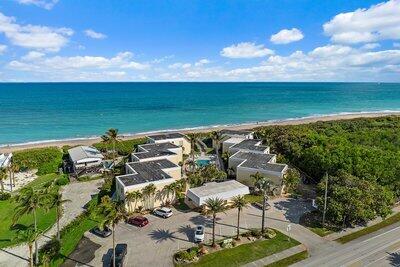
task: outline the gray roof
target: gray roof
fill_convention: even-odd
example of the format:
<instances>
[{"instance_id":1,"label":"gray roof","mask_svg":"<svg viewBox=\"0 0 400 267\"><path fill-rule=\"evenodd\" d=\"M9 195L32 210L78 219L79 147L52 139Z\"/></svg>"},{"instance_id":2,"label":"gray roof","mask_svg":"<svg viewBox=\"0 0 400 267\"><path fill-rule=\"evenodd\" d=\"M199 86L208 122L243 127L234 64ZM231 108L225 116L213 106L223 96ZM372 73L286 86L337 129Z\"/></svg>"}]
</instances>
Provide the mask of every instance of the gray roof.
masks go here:
<instances>
[{"instance_id":1,"label":"gray roof","mask_svg":"<svg viewBox=\"0 0 400 267\"><path fill-rule=\"evenodd\" d=\"M236 159L241 159L244 161L239 165L242 167L256 169L271 171L276 172L281 172L285 169L287 165L285 164L273 163L269 162L276 156L273 154L261 154L259 153L247 152L240 151L231 156L231 158Z\"/></svg>"},{"instance_id":2,"label":"gray roof","mask_svg":"<svg viewBox=\"0 0 400 267\"><path fill-rule=\"evenodd\" d=\"M178 167L178 166L170 161L165 159L152 161L144 162L135 162L127 163L137 174L130 174L118 176L119 180L126 186L136 185L139 184L153 182L173 178L162 170L164 169Z\"/></svg>"},{"instance_id":3,"label":"gray roof","mask_svg":"<svg viewBox=\"0 0 400 267\"><path fill-rule=\"evenodd\" d=\"M230 147L232 149L245 150L254 151L258 151L262 152L266 150L268 147L263 145L259 145L260 142L261 144L261 140L255 139L246 139L241 142Z\"/></svg>"},{"instance_id":4,"label":"gray roof","mask_svg":"<svg viewBox=\"0 0 400 267\"><path fill-rule=\"evenodd\" d=\"M176 155L177 154L169 150L170 149L180 148L179 147L171 143L167 142L168 143L154 143L142 145L138 146L138 147L140 151L131 154L139 159L143 159L150 158L164 156L172 155Z\"/></svg>"},{"instance_id":5,"label":"gray roof","mask_svg":"<svg viewBox=\"0 0 400 267\"><path fill-rule=\"evenodd\" d=\"M163 140L173 139L180 138L185 138L185 136L183 134L179 133L163 133L161 134L151 135L147 137L150 138L156 141Z\"/></svg>"},{"instance_id":6,"label":"gray roof","mask_svg":"<svg viewBox=\"0 0 400 267\"><path fill-rule=\"evenodd\" d=\"M75 162L88 158L95 158L102 159L105 157L100 153L101 152L94 147L90 146L77 146L79 147L75 147L68 150L69 155L70 155L72 161Z\"/></svg>"}]
</instances>

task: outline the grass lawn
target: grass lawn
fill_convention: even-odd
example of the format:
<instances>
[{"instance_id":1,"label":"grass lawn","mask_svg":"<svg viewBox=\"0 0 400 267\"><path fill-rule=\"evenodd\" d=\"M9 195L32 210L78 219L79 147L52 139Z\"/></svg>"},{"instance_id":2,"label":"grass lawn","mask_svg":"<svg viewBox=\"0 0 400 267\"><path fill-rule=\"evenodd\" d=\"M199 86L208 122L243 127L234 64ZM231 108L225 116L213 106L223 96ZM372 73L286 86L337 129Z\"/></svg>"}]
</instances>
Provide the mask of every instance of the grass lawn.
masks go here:
<instances>
[{"instance_id":1,"label":"grass lawn","mask_svg":"<svg viewBox=\"0 0 400 267\"><path fill-rule=\"evenodd\" d=\"M295 263L303 260L309 257L309 255L307 251L303 251L286 258L273 263L266 266L264 267L284 267L289 266Z\"/></svg>"},{"instance_id":2,"label":"grass lawn","mask_svg":"<svg viewBox=\"0 0 400 267\"><path fill-rule=\"evenodd\" d=\"M306 227L313 232L318 235L322 237L326 236L327 235L340 230L340 229L333 227L329 226L325 227L322 227L321 220L322 220L321 216L318 212L314 211L314 212L305 213L300 219L300 224Z\"/></svg>"},{"instance_id":3,"label":"grass lawn","mask_svg":"<svg viewBox=\"0 0 400 267\"><path fill-rule=\"evenodd\" d=\"M25 215L17 222L15 230L11 229L12 222L16 207L19 205L15 202L12 197L10 200L0 201L0 248L1 248L17 244L22 242L17 240L17 234L16 230L20 227L27 226L34 223L33 220L33 214ZM51 227L55 223L56 219L56 214L55 207L46 213L43 209L39 210L37 214L38 228L45 231ZM59 176L56 174L47 174L39 177L35 180L28 184L28 186L33 186L37 188L49 181L53 180Z\"/></svg>"},{"instance_id":4,"label":"grass lawn","mask_svg":"<svg viewBox=\"0 0 400 267\"><path fill-rule=\"evenodd\" d=\"M247 194L249 195L245 195L245 198L248 203L254 203L258 202L262 203L263 199L264 198L260 195Z\"/></svg>"},{"instance_id":5,"label":"grass lawn","mask_svg":"<svg viewBox=\"0 0 400 267\"><path fill-rule=\"evenodd\" d=\"M352 233L339 238L335 240L343 244L351 241L365 235L376 231L392 224L396 223L400 221L400 212L389 217L381 222Z\"/></svg>"},{"instance_id":6,"label":"grass lawn","mask_svg":"<svg viewBox=\"0 0 400 267\"><path fill-rule=\"evenodd\" d=\"M291 239L288 242L288 237L280 232L276 231L276 237L272 239L256 241L252 243L245 244L229 249L224 249L220 251L209 254L201 257L199 261L188 266L208 266L212 267L217 266L240 266L247 263L260 259L289 248L295 246L300 243L295 240Z\"/></svg>"}]
</instances>

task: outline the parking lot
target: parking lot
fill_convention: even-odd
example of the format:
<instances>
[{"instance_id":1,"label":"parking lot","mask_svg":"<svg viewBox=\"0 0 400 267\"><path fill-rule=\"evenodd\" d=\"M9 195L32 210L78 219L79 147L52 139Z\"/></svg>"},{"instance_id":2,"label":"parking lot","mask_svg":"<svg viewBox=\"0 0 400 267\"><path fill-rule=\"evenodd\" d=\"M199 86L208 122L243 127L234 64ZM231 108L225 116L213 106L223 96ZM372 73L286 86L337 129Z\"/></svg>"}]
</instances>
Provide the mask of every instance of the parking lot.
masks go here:
<instances>
[{"instance_id":1,"label":"parking lot","mask_svg":"<svg viewBox=\"0 0 400 267\"><path fill-rule=\"evenodd\" d=\"M173 209L174 214L172 217L165 219L151 215L146 215L150 222L148 225L142 228L123 223L119 224L116 229L116 243L128 243L128 252L124 262L128 266L172 266L172 256L176 251L194 246L193 242L195 225L204 225L206 228L205 240L210 240L212 236L212 220L192 211L188 212L181 212ZM302 236L303 229L297 229L296 227L302 227L296 224L301 214L310 209L310 203L297 200L287 199L279 199L271 202L271 208L267 214L266 225L281 230L283 233L290 222L294 226L291 234L294 238L303 239L298 241L307 243L307 239L316 239L309 242L322 241L312 236ZM86 237L101 247L95 246L94 259L86 265L93 266L108 266L112 250L112 237L105 238L101 238L87 232ZM216 238L220 239L224 237L235 235L236 231L237 213L237 209L232 209L218 215L218 221L216 227ZM241 224L241 232L251 228L261 228L261 210L251 206L242 211ZM80 252L76 251L75 256Z\"/></svg>"}]
</instances>

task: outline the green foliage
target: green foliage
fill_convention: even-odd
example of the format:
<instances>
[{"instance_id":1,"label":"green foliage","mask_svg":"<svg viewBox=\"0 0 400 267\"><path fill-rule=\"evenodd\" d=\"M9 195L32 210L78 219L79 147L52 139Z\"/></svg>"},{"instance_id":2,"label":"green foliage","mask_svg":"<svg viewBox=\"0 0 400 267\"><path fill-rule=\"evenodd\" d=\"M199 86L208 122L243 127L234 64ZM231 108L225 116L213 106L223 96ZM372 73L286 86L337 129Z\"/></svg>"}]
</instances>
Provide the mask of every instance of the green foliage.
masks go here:
<instances>
[{"instance_id":1,"label":"green foliage","mask_svg":"<svg viewBox=\"0 0 400 267\"><path fill-rule=\"evenodd\" d=\"M0 192L0 201L2 201L9 200L11 198L11 194L7 192Z\"/></svg>"},{"instance_id":2,"label":"green foliage","mask_svg":"<svg viewBox=\"0 0 400 267\"><path fill-rule=\"evenodd\" d=\"M379 185L372 181L359 179L359 178L341 171L335 176L330 176L328 186L327 217L329 221L336 225L350 226L358 224L364 224L370 220L374 219L378 216L385 218L391 213L391 208L394 203L394 197L392 192L385 187ZM325 182L323 181L318 185L319 195L317 199L318 206L322 209L324 201L323 194L325 186Z\"/></svg>"},{"instance_id":3,"label":"green foliage","mask_svg":"<svg viewBox=\"0 0 400 267\"><path fill-rule=\"evenodd\" d=\"M300 125L261 127L258 131L258 135L269 141L272 150L282 155L288 160L318 182L320 181L326 172L334 175L340 170L344 170L349 173L365 180L374 181L381 185L387 186L394 192L396 196L400 196L400 152L400 116L390 116L379 118L368 118L339 121L322 122Z\"/></svg>"},{"instance_id":4,"label":"green foliage","mask_svg":"<svg viewBox=\"0 0 400 267\"><path fill-rule=\"evenodd\" d=\"M290 266L297 262L301 261L308 258L309 256L308 252L307 251L303 251L283 259L275 262L264 267L285 267Z\"/></svg>"},{"instance_id":5,"label":"green foliage","mask_svg":"<svg viewBox=\"0 0 400 267\"><path fill-rule=\"evenodd\" d=\"M115 148L118 154L124 156L126 156L133 152L137 147L137 146L141 144L145 144L148 140L145 138L138 138L136 139L120 141L119 141L115 143ZM108 150L112 150L112 144L101 142L100 143L96 143L92 145L102 152L104 152Z\"/></svg>"},{"instance_id":6,"label":"green foliage","mask_svg":"<svg viewBox=\"0 0 400 267\"><path fill-rule=\"evenodd\" d=\"M67 176L65 175L61 176L63 177L58 178L55 180L55 184L59 186L67 185L69 182L69 180Z\"/></svg>"},{"instance_id":7,"label":"green foliage","mask_svg":"<svg viewBox=\"0 0 400 267\"><path fill-rule=\"evenodd\" d=\"M286 191L290 193L293 193L297 188L301 181L299 172L295 169L294 170L293 168L288 170L284 178L284 181L283 181L286 187Z\"/></svg>"},{"instance_id":8,"label":"green foliage","mask_svg":"<svg viewBox=\"0 0 400 267\"><path fill-rule=\"evenodd\" d=\"M42 264L48 264L50 261L52 259L58 255L60 251L61 247L61 246L60 242L56 239L55 238L45 244L39 251L40 260Z\"/></svg>"},{"instance_id":9,"label":"green foliage","mask_svg":"<svg viewBox=\"0 0 400 267\"><path fill-rule=\"evenodd\" d=\"M189 175L188 178L189 182L192 187L195 187L203 185L205 183L209 182L218 181L217 182L226 180L227 179L227 175L225 172L218 170L216 166L214 165L207 165L197 170Z\"/></svg>"},{"instance_id":10,"label":"green foliage","mask_svg":"<svg viewBox=\"0 0 400 267\"><path fill-rule=\"evenodd\" d=\"M39 148L23 150L14 152L13 158L14 164L18 165L23 169L38 169L37 175L41 175L48 174L57 172L59 167L62 162L62 151L56 147L48 147L46 148Z\"/></svg>"}]
</instances>

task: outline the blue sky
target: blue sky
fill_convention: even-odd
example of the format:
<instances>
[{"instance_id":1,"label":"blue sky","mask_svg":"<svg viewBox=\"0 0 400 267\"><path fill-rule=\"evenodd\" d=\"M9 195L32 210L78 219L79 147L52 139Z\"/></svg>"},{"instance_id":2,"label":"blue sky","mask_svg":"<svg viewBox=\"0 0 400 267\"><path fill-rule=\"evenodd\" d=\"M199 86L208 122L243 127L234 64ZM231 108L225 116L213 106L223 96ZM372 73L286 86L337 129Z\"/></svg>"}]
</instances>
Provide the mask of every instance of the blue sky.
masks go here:
<instances>
[{"instance_id":1,"label":"blue sky","mask_svg":"<svg viewBox=\"0 0 400 267\"><path fill-rule=\"evenodd\" d=\"M400 82L400 0L380 1L270 0L266 1L246 0L187 1L87 0L2 0L0 6L0 81L385 81Z\"/></svg>"}]
</instances>

